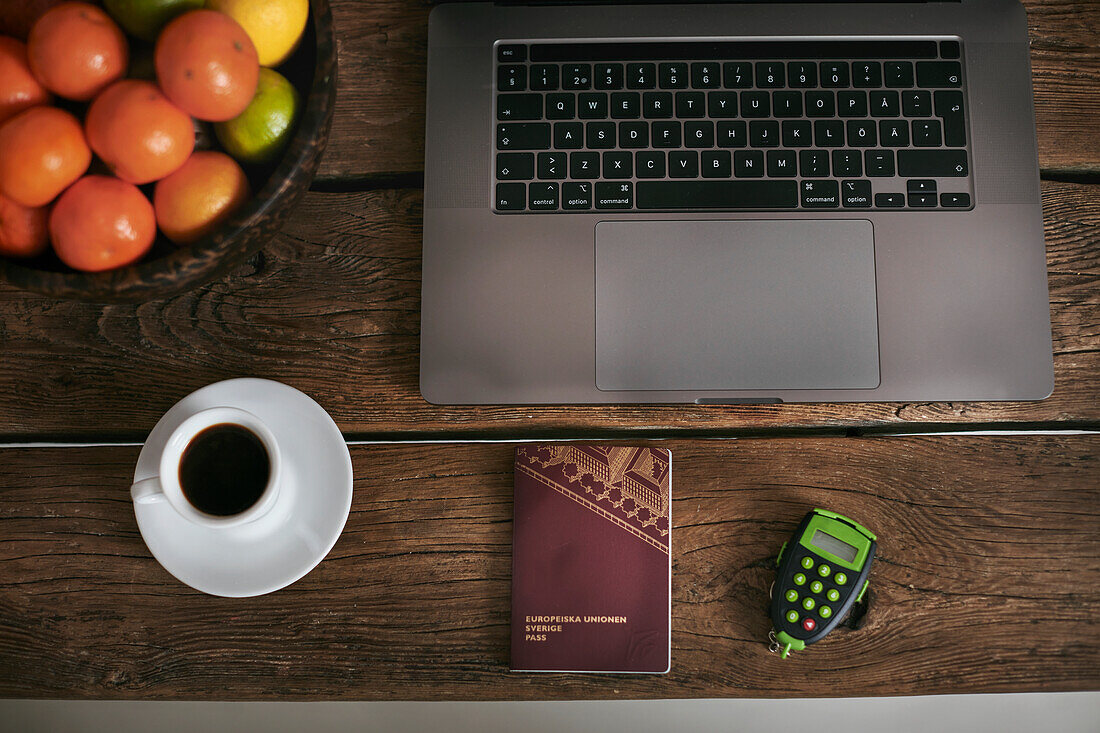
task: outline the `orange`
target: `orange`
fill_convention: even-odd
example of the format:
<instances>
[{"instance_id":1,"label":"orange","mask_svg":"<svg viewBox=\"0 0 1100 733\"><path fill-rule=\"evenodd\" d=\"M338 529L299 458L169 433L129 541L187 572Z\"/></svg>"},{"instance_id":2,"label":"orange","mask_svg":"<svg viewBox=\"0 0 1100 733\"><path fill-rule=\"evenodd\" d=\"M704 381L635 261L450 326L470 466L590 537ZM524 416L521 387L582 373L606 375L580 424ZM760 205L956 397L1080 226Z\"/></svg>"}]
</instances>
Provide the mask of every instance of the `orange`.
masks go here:
<instances>
[{"instance_id":1,"label":"orange","mask_svg":"<svg viewBox=\"0 0 1100 733\"><path fill-rule=\"evenodd\" d=\"M128 62L128 46L124 35L119 27L101 8L82 2L66 2L47 11L32 27L27 44L29 64L36 77L46 88L65 98L81 101L89 100L109 84L125 74Z\"/></svg>"},{"instance_id":2,"label":"orange","mask_svg":"<svg viewBox=\"0 0 1100 733\"><path fill-rule=\"evenodd\" d=\"M96 97L89 108L85 122L85 130L89 146L120 179L131 183L142 184L161 179L183 165L194 148L195 132L191 117L169 101L154 84L146 81L127 79L115 82Z\"/></svg>"},{"instance_id":3,"label":"orange","mask_svg":"<svg viewBox=\"0 0 1100 733\"><path fill-rule=\"evenodd\" d=\"M49 231L55 252L64 263L77 270L95 272L118 268L136 262L150 249L157 234L154 208L136 186L113 177L89 175L75 183L60 197L50 213Z\"/></svg>"},{"instance_id":4,"label":"orange","mask_svg":"<svg viewBox=\"0 0 1100 733\"><path fill-rule=\"evenodd\" d=\"M179 170L157 183L154 194L154 204L157 220L161 230L169 239L178 244L190 243L212 232L251 197L249 183L241 167L226 154L215 151L196 151Z\"/></svg>"},{"instance_id":5,"label":"orange","mask_svg":"<svg viewBox=\"0 0 1100 733\"><path fill-rule=\"evenodd\" d=\"M44 251L48 242L47 229L48 208L44 207L29 208L21 205L0 194L0 254L12 257L28 258L36 256Z\"/></svg>"},{"instance_id":6,"label":"orange","mask_svg":"<svg viewBox=\"0 0 1100 733\"><path fill-rule=\"evenodd\" d=\"M26 46L19 40L6 36L0 36L0 123L28 107L50 102L50 94L37 80L31 71L27 61Z\"/></svg>"},{"instance_id":7,"label":"orange","mask_svg":"<svg viewBox=\"0 0 1100 733\"><path fill-rule=\"evenodd\" d=\"M191 11L178 17L165 26L156 44L155 63L158 80L167 97L185 111L198 119L209 121L224 121L237 116L248 106L257 88L259 69L257 52L247 33L235 20L219 12L204 9Z\"/></svg>"},{"instance_id":8,"label":"orange","mask_svg":"<svg viewBox=\"0 0 1100 733\"><path fill-rule=\"evenodd\" d=\"M0 192L24 206L37 207L46 205L86 171L91 161L91 154L79 122L72 114L54 107L38 106L23 111L0 126Z\"/></svg>"}]
</instances>

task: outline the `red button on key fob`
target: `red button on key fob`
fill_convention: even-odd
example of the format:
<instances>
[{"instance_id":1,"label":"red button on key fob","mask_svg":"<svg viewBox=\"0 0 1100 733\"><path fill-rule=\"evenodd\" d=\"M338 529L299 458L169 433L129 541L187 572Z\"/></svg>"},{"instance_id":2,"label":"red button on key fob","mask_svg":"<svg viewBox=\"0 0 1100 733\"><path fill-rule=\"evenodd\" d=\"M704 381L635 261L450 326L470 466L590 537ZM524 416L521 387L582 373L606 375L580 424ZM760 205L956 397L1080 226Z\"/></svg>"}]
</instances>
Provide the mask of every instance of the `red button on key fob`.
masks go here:
<instances>
[{"instance_id":1,"label":"red button on key fob","mask_svg":"<svg viewBox=\"0 0 1100 733\"><path fill-rule=\"evenodd\" d=\"M803 626L806 631L812 631L816 628L816 623L814 619L810 618L803 619Z\"/></svg>"}]
</instances>

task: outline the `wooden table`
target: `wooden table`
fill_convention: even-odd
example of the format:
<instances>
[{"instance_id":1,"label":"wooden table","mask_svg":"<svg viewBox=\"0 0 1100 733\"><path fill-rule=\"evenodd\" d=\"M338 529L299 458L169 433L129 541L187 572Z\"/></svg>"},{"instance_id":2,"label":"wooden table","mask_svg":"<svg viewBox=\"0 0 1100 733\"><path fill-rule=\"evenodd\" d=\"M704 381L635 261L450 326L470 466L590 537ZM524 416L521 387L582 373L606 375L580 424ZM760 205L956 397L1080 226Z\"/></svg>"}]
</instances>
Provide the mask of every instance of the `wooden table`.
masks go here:
<instances>
[{"instance_id":1,"label":"wooden table","mask_svg":"<svg viewBox=\"0 0 1100 733\"><path fill-rule=\"evenodd\" d=\"M1044 402L682 406L439 407L423 402L418 390L420 243L427 3L333 0L341 65L337 113L321 173L291 223L263 251L231 276L175 298L133 306L62 302L0 287L0 547L0 696L239 699L439 699L867 695L1097 689L1100 682L1100 356L1100 3L1028 0L1054 336L1056 391ZM352 445L356 493L348 526L327 560L301 581L273 595L238 601L205 596L175 581L152 559L136 528L128 490L139 443L170 404L206 383L237 376L276 378L314 396L339 423ZM468 440L667 440L677 466L674 493L673 669L666 677L508 674L512 445L461 442ZM771 558L808 506L825 505L860 518L882 536L867 616L796 659L780 662L764 645ZM999 435L949 435L971 429L1007 431Z\"/></svg>"}]
</instances>

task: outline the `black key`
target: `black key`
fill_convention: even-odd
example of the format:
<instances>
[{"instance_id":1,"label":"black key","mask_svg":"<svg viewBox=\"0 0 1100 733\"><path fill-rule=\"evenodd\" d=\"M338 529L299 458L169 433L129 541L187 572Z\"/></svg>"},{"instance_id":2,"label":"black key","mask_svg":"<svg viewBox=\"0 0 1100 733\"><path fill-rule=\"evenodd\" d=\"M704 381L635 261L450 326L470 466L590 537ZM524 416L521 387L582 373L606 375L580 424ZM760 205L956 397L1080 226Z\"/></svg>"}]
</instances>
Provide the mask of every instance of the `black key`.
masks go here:
<instances>
[{"instance_id":1,"label":"black key","mask_svg":"<svg viewBox=\"0 0 1100 733\"><path fill-rule=\"evenodd\" d=\"M589 89L591 85L591 66L588 64L571 64L562 67L562 74L561 85L563 89L576 90L582 90Z\"/></svg>"},{"instance_id":2,"label":"black key","mask_svg":"<svg viewBox=\"0 0 1100 733\"><path fill-rule=\"evenodd\" d=\"M751 118L761 118L770 116L770 101L768 92L755 91L741 92L741 113L742 117Z\"/></svg>"},{"instance_id":3,"label":"black key","mask_svg":"<svg viewBox=\"0 0 1100 733\"><path fill-rule=\"evenodd\" d=\"M871 182L866 180L846 180L841 182L841 193L842 205L846 208L867 208L871 206Z\"/></svg>"},{"instance_id":4,"label":"black key","mask_svg":"<svg viewBox=\"0 0 1100 733\"><path fill-rule=\"evenodd\" d=\"M501 44L497 46L497 60L501 63L517 63L526 61L526 46L522 45Z\"/></svg>"},{"instance_id":5,"label":"black key","mask_svg":"<svg viewBox=\"0 0 1100 733\"><path fill-rule=\"evenodd\" d=\"M934 94L935 114L943 120L944 145L955 147L960 147L966 145L966 137L963 108L963 96L961 91L936 91Z\"/></svg>"},{"instance_id":6,"label":"black key","mask_svg":"<svg viewBox=\"0 0 1100 733\"><path fill-rule=\"evenodd\" d=\"M736 176L740 178L749 177L763 177L765 170L765 162L764 154L759 151L736 151L734 155L734 171Z\"/></svg>"},{"instance_id":7,"label":"black key","mask_svg":"<svg viewBox=\"0 0 1100 733\"><path fill-rule=\"evenodd\" d=\"M703 178L729 178L732 174L731 155L729 151L709 151L701 154L700 162L701 174Z\"/></svg>"},{"instance_id":8,"label":"black key","mask_svg":"<svg viewBox=\"0 0 1100 733\"><path fill-rule=\"evenodd\" d=\"M875 195L875 206L883 208L899 208L905 206L905 198L903 194L897 194L881 193Z\"/></svg>"},{"instance_id":9,"label":"black key","mask_svg":"<svg viewBox=\"0 0 1100 733\"><path fill-rule=\"evenodd\" d=\"M708 148L714 146L714 124L710 121L693 121L684 123L684 143L685 147L696 148Z\"/></svg>"},{"instance_id":10,"label":"black key","mask_svg":"<svg viewBox=\"0 0 1100 733\"><path fill-rule=\"evenodd\" d=\"M559 188L557 183L529 183L528 201L528 205L531 210L557 210L559 199Z\"/></svg>"},{"instance_id":11,"label":"black key","mask_svg":"<svg viewBox=\"0 0 1100 733\"><path fill-rule=\"evenodd\" d=\"M496 153L496 172L497 178L505 180L531 180L534 176L534 155L530 153Z\"/></svg>"},{"instance_id":12,"label":"black key","mask_svg":"<svg viewBox=\"0 0 1100 733\"><path fill-rule=\"evenodd\" d=\"M562 184L561 188L562 208L566 210L586 210L592 208L592 184L588 182L568 182Z\"/></svg>"},{"instance_id":13,"label":"black key","mask_svg":"<svg viewBox=\"0 0 1100 733\"><path fill-rule=\"evenodd\" d=\"M736 92L715 91L717 92L709 92L707 96L709 116L713 118L728 118L737 116L737 103Z\"/></svg>"},{"instance_id":14,"label":"black key","mask_svg":"<svg viewBox=\"0 0 1100 733\"><path fill-rule=\"evenodd\" d=\"M536 94L499 94L497 98L497 119L502 121L515 120L537 120L542 118L542 95Z\"/></svg>"},{"instance_id":15,"label":"black key","mask_svg":"<svg viewBox=\"0 0 1100 733\"><path fill-rule=\"evenodd\" d=\"M616 123L612 122L590 122L586 124L586 143L588 148L599 149L614 148L616 144Z\"/></svg>"},{"instance_id":16,"label":"black key","mask_svg":"<svg viewBox=\"0 0 1100 733\"><path fill-rule=\"evenodd\" d=\"M626 85L628 89L651 89L655 87L656 83L656 66L652 63L631 63L626 65Z\"/></svg>"},{"instance_id":17,"label":"black key","mask_svg":"<svg viewBox=\"0 0 1100 733\"><path fill-rule=\"evenodd\" d=\"M701 92L678 92L675 94L676 102L676 116L683 118L701 118L705 116L706 112L706 101L705 94Z\"/></svg>"},{"instance_id":18,"label":"black key","mask_svg":"<svg viewBox=\"0 0 1100 733\"><path fill-rule=\"evenodd\" d=\"M901 114L898 91L873 91L869 93L869 102L870 114L875 117L899 117Z\"/></svg>"},{"instance_id":19,"label":"black key","mask_svg":"<svg viewBox=\"0 0 1100 733\"><path fill-rule=\"evenodd\" d=\"M723 80L725 88L749 88L753 85L752 70L752 64L747 62L727 62L723 64Z\"/></svg>"},{"instance_id":20,"label":"black key","mask_svg":"<svg viewBox=\"0 0 1100 733\"><path fill-rule=\"evenodd\" d=\"M883 120L879 122L879 128L881 145L892 147L906 147L909 143L909 124L904 120Z\"/></svg>"},{"instance_id":21,"label":"black key","mask_svg":"<svg viewBox=\"0 0 1100 733\"><path fill-rule=\"evenodd\" d=\"M691 63L691 75L692 87L698 89L708 89L719 88L721 85L721 68L717 62Z\"/></svg>"},{"instance_id":22,"label":"black key","mask_svg":"<svg viewBox=\"0 0 1100 733\"><path fill-rule=\"evenodd\" d=\"M553 129L554 143L554 147L560 149L578 149L583 147L584 135L583 124L578 122L572 122L570 123L555 123Z\"/></svg>"},{"instance_id":23,"label":"black key","mask_svg":"<svg viewBox=\"0 0 1100 733\"><path fill-rule=\"evenodd\" d=\"M919 147L939 147L942 143L941 121L933 119L934 120L914 120L912 123L912 137L913 145Z\"/></svg>"},{"instance_id":24,"label":"black key","mask_svg":"<svg viewBox=\"0 0 1100 733\"><path fill-rule=\"evenodd\" d=\"M842 91L837 93L838 114L842 117L866 117L868 112L867 103L867 93L863 91Z\"/></svg>"},{"instance_id":25,"label":"black key","mask_svg":"<svg viewBox=\"0 0 1100 733\"><path fill-rule=\"evenodd\" d=\"M672 121L670 122L655 122L651 124L652 140L652 146L656 148L678 148L681 144L681 123Z\"/></svg>"},{"instance_id":26,"label":"black key","mask_svg":"<svg viewBox=\"0 0 1100 733\"><path fill-rule=\"evenodd\" d=\"M898 174L904 177L964 177L968 175L968 165L966 151L949 149L937 150L911 150L898 150Z\"/></svg>"},{"instance_id":27,"label":"black key","mask_svg":"<svg viewBox=\"0 0 1100 733\"><path fill-rule=\"evenodd\" d=\"M521 65L502 65L498 67L498 90L503 92L524 91L526 88L526 67Z\"/></svg>"},{"instance_id":28,"label":"black key","mask_svg":"<svg viewBox=\"0 0 1100 733\"><path fill-rule=\"evenodd\" d=\"M827 151L811 150L804 150L799 152L800 173L804 177L824 177L829 175L829 161Z\"/></svg>"},{"instance_id":29,"label":"black key","mask_svg":"<svg viewBox=\"0 0 1100 733\"><path fill-rule=\"evenodd\" d=\"M820 62L820 74L821 86L825 87L840 88L849 86L849 67L847 62Z\"/></svg>"},{"instance_id":30,"label":"black key","mask_svg":"<svg viewBox=\"0 0 1100 733\"><path fill-rule=\"evenodd\" d=\"M921 87L934 88L957 87L961 86L961 64L957 61L918 61L916 67L917 85Z\"/></svg>"},{"instance_id":31,"label":"black key","mask_svg":"<svg viewBox=\"0 0 1100 733\"><path fill-rule=\"evenodd\" d=\"M598 89L615 90L623 88L624 80L624 69L622 64L615 63L609 64L595 64L593 71L593 88Z\"/></svg>"},{"instance_id":32,"label":"black key","mask_svg":"<svg viewBox=\"0 0 1100 733\"><path fill-rule=\"evenodd\" d=\"M685 63L661 63L659 66L659 87L666 89L687 89L689 78L688 65L685 61Z\"/></svg>"},{"instance_id":33,"label":"black key","mask_svg":"<svg viewBox=\"0 0 1100 733\"><path fill-rule=\"evenodd\" d=\"M860 152L855 150L834 150L832 153L833 173L837 176L858 176L862 175L862 156Z\"/></svg>"},{"instance_id":34,"label":"black key","mask_svg":"<svg viewBox=\"0 0 1100 733\"><path fill-rule=\"evenodd\" d=\"M943 193L940 197L941 206L956 208L970 207L970 196L966 193Z\"/></svg>"},{"instance_id":35,"label":"black key","mask_svg":"<svg viewBox=\"0 0 1100 733\"><path fill-rule=\"evenodd\" d=\"M600 175L600 158L599 153L591 152L576 152L570 154L570 178L579 179L587 179L598 178Z\"/></svg>"},{"instance_id":36,"label":"black key","mask_svg":"<svg viewBox=\"0 0 1100 733\"><path fill-rule=\"evenodd\" d=\"M633 184L629 182L596 182L595 187L595 203L597 209L628 209L633 208L634 200Z\"/></svg>"},{"instance_id":37,"label":"black key","mask_svg":"<svg viewBox=\"0 0 1100 733\"><path fill-rule=\"evenodd\" d=\"M608 115L608 94L602 93L583 93L578 95L578 116L582 119L605 119Z\"/></svg>"},{"instance_id":38,"label":"black key","mask_svg":"<svg viewBox=\"0 0 1100 733\"><path fill-rule=\"evenodd\" d=\"M569 93L554 93L546 95L546 110L545 114L547 119L556 120L566 120L573 119L576 115L576 95Z\"/></svg>"},{"instance_id":39,"label":"black key","mask_svg":"<svg viewBox=\"0 0 1100 733\"><path fill-rule=\"evenodd\" d=\"M871 147L877 145L877 137L876 122L868 120L848 120L847 125L848 145L851 147Z\"/></svg>"},{"instance_id":40,"label":"black key","mask_svg":"<svg viewBox=\"0 0 1100 733\"><path fill-rule=\"evenodd\" d=\"M642 96L642 113L645 118L670 118L673 114L673 97L672 93L666 92L645 92Z\"/></svg>"},{"instance_id":41,"label":"black key","mask_svg":"<svg viewBox=\"0 0 1100 733\"><path fill-rule=\"evenodd\" d=\"M638 178L663 178L665 175L665 154L659 151L636 152L635 161Z\"/></svg>"},{"instance_id":42,"label":"black key","mask_svg":"<svg viewBox=\"0 0 1100 733\"><path fill-rule=\"evenodd\" d=\"M914 75L912 62L907 61L899 62L885 62L884 69L885 84L887 87L900 88L909 87L913 86Z\"/></svg>"},{"instance_id":43,"label":"black key","mask_svg":"<svg viewBox=\"0 0 1100 733\"><path fill-rule=\"evenodd\" d=\"M853 86L861 88L876 88L882 86L882 71L881 64L876 61L861 61L852 63L852 74Z\"/></svg>"},{"instance_id":44,"label":"black key","mask_svg":"<svg viewBox=\"0 0 1100 733\"><path fill-rule=\"evenodd\" d=\"M795 88L809 88L816 87L817 83L817 68L815 64L811 62L789 62L787 70L788 86Z\"/></svg>"},{"instance_id":45,"label":"black key","mask_svg":"<svg viewBox=\"0 0 1100 733\"><path fill-rule=\"evenodd\" d=\"M497 148L503 150L529 150L548 149L550 145L550 125L546 123L509 123L497 125Z\"/></svg>"},{"instance_id":46,"label":"black key","mask_svg":"<svg viewBox=\"0 0 1100 733\"><path fill-rule=\"evenodd\" d=\"M777 147L780 142L780 130L779 123L775 121L753 121L749 123L749 142L752 147Z\"/></svg>"},{"instance_id":47,"label":"black key","mask_svg":"<svg viewBox=\"0 0 1100 733\"><path fill-rule=\"evenodd\" d=\"M565 179L567 170L566 153L554 152L549 153L539 153L537 163L538 178L543 179Z\"/></svg>"},{"instance_id":48,"label":"black key","mask_svg":"<svg viewBox=\"0 0 1100 733\"><path fill-rule=\"evenodd\" d=\"M802 96L801 92L783 91L773 92L773 104L774 116L779 117L802 117Z\"/></svg>"},{"instance_id":49,"label":"black key","mask_svg":"<svg viewBox=\"0 0 1100 733\"><path fill-rule=\"evenodd\" d=\"M812 135L810 122L806 120L786 120L782 122L782 143L784 147L809 147L812 143Z\"/></svg>"},{"instance_id":50,"label":"black key","mask_svg":"<svg viewBox=\"0 0 1100 733\"><path fill-rule=\"evenodd\" d=\"M781 62L756 62L755 69L756 86L759 88L780 88L785 86L784 64Z\"/></svg>"},{"instance_id":51,"label":"black key","mask_svg":"<svg viewBox=\"0 0 1100 733\"><path fill-rule=\"evenodd\" d=\"M803 180L800 185L801 197L801 205L805 208L837 208L839 204L839 189L837 181L830 180L826 181L809 181Z\"/></svg>"},{"instance_id":52,"label":"black key","mask_svg":"<svg viewBox=\"0 0 1100 733\"><path fill-rule=\"evenodd\" d=\"M885 150L870 150L865 152L865 167L866 171L865 175L877 177L890 177L895 175L894 156L893 151Z\"/></svg>"},{"instance_id":53,"label":"black key","mask_svg":"<svg viewBox=\"0 0 1100 733\"><path fill-rule=\"evenodd\" d=\"M918 193L936 193L936 181L929 179L913 179L907 181L907 193L911 194Z\"/></svg>"},{"instance_id":54,"label":"black key","mask_svg":"<svg viewBox=\"0 0 1100 733\"><path fill-rule=\"evenodd\" d=\"M522 183L498 183L496 186L496 209L507 211L514 210L523 210L526 205L526 184Z\"/></svg>"},{"instance_id":55,"label":"black key","mask_svg":"<svg viewBox=\"0 0 1100 733\"><path fill-rule=\"evenodd\" d=\"M640 95L636 92L620 92L611 94L611 117L614 119L635 119L639 117L641 111L640 107L641 103Z\"/></svg>"},{"instance_id":56,"label":"black key","mask_svg":"<svg viewBox=\"0 0 1100 733\"><path fill-rule=\"evenodd\" d=\"M531 90L546 91L558 89L559 83L559 67L555 64L531 65L530 76Z\"/></svg>"},{"instance_id":57,"label":"black key","mask_svg":"<svg viewBox=\"0 0 1100 733\"><path fill-rule=\"evenodd\" d=\"M698 175L698 153L694 151L677 151L668 153L668 160L669 176L675 178L696 178Z\"/></svg>"},{"instance_id":58,"label":"black key","mask_svg":"<svg viewBox=\"0 0 1100 733\"><path fill-rule=\"evenodd\" d=\"M834 92L828 91L811 91L805 93L806 111L807 116L812 117L833 117L835 113L835 99Z\"/></svg>"},{"instance_id":59,"label":"black key","mask_svg":"<svg viewBox=\"0 0 1100 733\"><path fill-rule=\"evenodd\" d=\"M622 151L612 151L603 153L603 177L608 179L625 178L633 178L633 156L631 153Z\"/></svg>"},{"instance_id":60,"label":"black key","mask_svg":"<svg viewBox=\"0 0 1100 733\"><path fill-rule=\"evenodd\" d=\"M745 121L735 121L731 122L717 122L716 140L717 146L726 148L733 147L745 147L747 144L747 129Z\"/></svg>"},{"instance_id":61,"label":"black key","mask_svg":"<svg viewBox=\"0 0 1100 733\"><path fill-rule=\"evenodd\" d=\"M840 120L816 120L814 123L814 134L815 144L820 147L839 147L844 145L844 122Z\"/></svg>"},{"instance_id":62,"label":"black key","mask_svg":"<svg viewBox=\"0 0 1100 733\"><path fill-rule=\"evenodd\" d=\"M638 209L754 209L795 208L797 204L797 184L793 181L650 181L638 183Z\"/></svg>"},{"instance_id":63,"label":"black key","mask_svg":"<svg viewBox=\"0 0 1100 733\"><path fill-rule=\"evenodd\" d=\"M784 150L771 150L767 152L767 173L769 177L794 177L797 173L797 156L794 151Z\"/></svg>"},{"instance_id":64,"label":"black key","mask_svg":"<svg viewBox=\"0 0 1100 733\"><path fill-rule=\"evenodd\" d=\"M619 146L622 148L646 148L649 144L649 124L645 122L623 122L619 124Z\"/></svg>"},{"instance_id":65,"label":"black key","mask_svg":"<svg viewBox=\"0 0 1100 733\"><path fill-rule=\"evenodd\" d=\"M940 52L940 56L945 59L956 59L960 57L961 52L960 43L957 41L941 41L939 45Z\"/></svg>"},{"instance_id":66,"label":"black key","mask_svg":"<svg viewBox=\"0 0 1100 733\"><path fill-rule=\"evenodd\" d=\"M908 196L908 203L909 207L920 208L926 208L935 207L937 204L937 196L934 194L916 194L910 193Z\"/></svg>"},{"instance_id":67,"label":"black key","mask_svg":"<svg viewBox=\"0 0 1100 733\"><path fill-rule=\"evenodd\" d=\"M902 93L902 107L904 115L908 117L924 117L932 115L931 94L927 91L907 91Z\"/></svg>"}]
</instances>

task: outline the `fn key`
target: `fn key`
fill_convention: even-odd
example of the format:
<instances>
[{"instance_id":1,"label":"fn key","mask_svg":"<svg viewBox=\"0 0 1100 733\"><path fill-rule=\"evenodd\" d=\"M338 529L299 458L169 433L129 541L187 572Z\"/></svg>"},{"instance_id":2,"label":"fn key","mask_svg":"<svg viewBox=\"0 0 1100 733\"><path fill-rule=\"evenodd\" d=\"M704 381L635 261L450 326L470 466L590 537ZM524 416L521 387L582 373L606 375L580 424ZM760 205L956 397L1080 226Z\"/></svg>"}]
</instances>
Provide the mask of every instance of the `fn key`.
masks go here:
<instances>
[{"instance_id":1,"label":"fn key","mask_svg":"<svg viewBox=\"0 0 1100 733\"><path fill-rule=\"evenodd\" d=\"M496 186L496 209L502 211L509 211L522 210L526 207L527 197L526 184L521 183L498 183Z\"/></svg>"}]
</instances>

